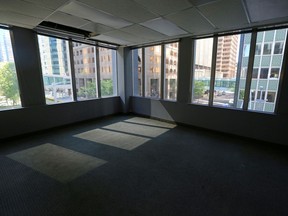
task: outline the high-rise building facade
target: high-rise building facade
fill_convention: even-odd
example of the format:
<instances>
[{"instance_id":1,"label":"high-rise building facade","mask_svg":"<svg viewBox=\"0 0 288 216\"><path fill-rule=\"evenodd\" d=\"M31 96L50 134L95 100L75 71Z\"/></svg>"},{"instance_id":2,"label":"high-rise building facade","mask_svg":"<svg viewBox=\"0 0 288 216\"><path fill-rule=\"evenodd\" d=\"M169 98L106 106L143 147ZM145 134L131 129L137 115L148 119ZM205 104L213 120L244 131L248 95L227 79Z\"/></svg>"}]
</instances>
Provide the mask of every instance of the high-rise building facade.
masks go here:
<instances>
[{"instance_id":1,"label":"high-rise building facade","mask_svg":"<svg viewBox=\"0 0 288 216\"><path fill-rule=\"evenodd\" d=\"M97 92L96 90L97 86L96 77L97 75L96 70L97 72L96 63L96 51L95 47L90 45L76 42L73 42L73 50L74 66L75 74L76 88L78 99L93 98L97 97ZM90 93L86 94L85 93L85 89L89 89ZM89 88L94 88L93 91Z\"/></svg>"},{"instance_id":2,"label":"high-rise building facade","mask_svg":"<svg viewBox=\"0 0 288 216\"><path fill-rule=\"evenodd\" d=\"M39 35L38 40L41 62L43 78L46 100L47 103L54 103L61 102L72 101L72 95L71 74L69 52L69 48L68 41L52 37L45 36Z\"/></svg>"},{"instance_id":3,"label":"high-rise building facade","mask_svg":"<svg viewBox=\"0 0 288 216\"><path fill-rule=\"evenodd\" d=\"M164 95L164 99L172 100L176 100L177 98L177 88L178 68L178 43L171 43L165 45L165 71L164 75L165 79L164 78L165 85L164 83L165 88Z\"/></svg>"},{"instance_id":4,"label":"high-rise building facade","mask_svg":"<svg viewBox=\"0 0 288 216\"><path fill-rule=\"evenodd\" d=\"M219 78L223 78L230 79L235 77L237 70L237 64L238 60L237 57L239 42L239 35L231 35L227 36L223 36L218 38L217 50L216 67L216 73L215 75L216 79Z\"/></svg>"},{"instance_id":5,"label":"high-rise building facade","mask_svg":"<svg viewBox=\"0 0 288 216\"><path fill-rule=\"evenodd\" d=\"M280 30L275 30L259 32L257 33L257 37L253 69L252 76L252 80L250 88L250 93L248 110L252 110L270 112L274 112L277 95L283 60L284 50L286 39L287 29L278 29ZM240 81L240 92L238 100L239 107L243 102L243 95L245 87L246 77L245 71L247 71L249 54L249 53L244 51L246 46L248 50L250 46L250 41L248 37L247 40L244 40L244 48L242 65L243 71Z\"/></svg>"},{"instance_id":6,"label":"high-rise building facade","mask_svg":"<svg viewBox=\"0 0 288 216\"><path fill-rule=\"evenodd\" d=\"M178 66L178 43L172 43L164 45L164 53L162 53L162 49L161 45L148 47L144 49L145 56L144 57L145 61L143 63L142 54L142 49L138 49L134 51L133 58L133 70L138 72L136 76L134 73L134 95L142 96L142 82L145 86L145 97L157 98L161 98L161 85L164 85L163 99L172 100L176 100L177 96L177 88ZM162 65L163 65L164 74L163 81L165 83L161 83L161 77ZM145 69L144 73L145 79L145 83L143 83L143 65ZM164 58L164 63L162 64L162 60Z\"/></svg>"},{"instance_id":7,"label":"high-rise building facade","mask_svg":"<svg viewBox=\"0 0 288 216\"><path fill-rule=\"evenodd\" d=\"M161 70L161 60L162 52L160 44L159 46L154 46L145 48L145 90L146 88L145 96L147 97L160 98L160 94Z\"/></svg>"},{"instance_id":8,"label":"high-rise building facade","mask_svg":"<svg viewBox=\"0 0 288 216\"><path fill-rule=\"evenodd\" d=\"M111 49L99 47L97 48L92 45L76 42L72 42L73 61L74 65L72 65L73 69L71 71L69 48L69 44L67 40L44 36L38 36L39 47L42 66L42 70L45 90L46 100L47 103L54 103L72 101L72 87L71 83L72 78L71 73L75 71L76 95L78 100L92 99L98 97L98 84L97 79L100 79L101 95L102 97L116 95L117 91L116 55L116 51ZM97 52L99 55L99 74L97 71Z\"/></svg>"},{"instance_id":9,"label":"high-rise building facade","mask_svg":"<svg viewBox=\"0 0 288 216\"><path fill-rule=\"evenodd\" d=\"M0 62L14 62L13 54L12 49L10 38L10 33L9 31L0 29Z\"/></svg>"}]
</instances>

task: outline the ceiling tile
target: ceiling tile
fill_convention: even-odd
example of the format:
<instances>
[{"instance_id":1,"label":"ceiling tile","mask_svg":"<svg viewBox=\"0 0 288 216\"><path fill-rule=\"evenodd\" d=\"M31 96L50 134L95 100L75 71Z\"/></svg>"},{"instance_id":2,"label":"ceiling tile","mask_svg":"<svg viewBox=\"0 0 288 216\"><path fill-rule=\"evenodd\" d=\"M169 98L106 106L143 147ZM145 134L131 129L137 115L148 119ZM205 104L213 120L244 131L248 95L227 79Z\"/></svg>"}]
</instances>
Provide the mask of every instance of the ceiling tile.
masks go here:
<instances>
[{"instance_id":1,"label":"ceiling tile","mask_svg":"<svg viewBox=\"0 0 288 216\"><path fill-rule=\"evenodd\" d=\"M173 22L187 31L194 34L199 34L213 31L214 27L202 16L200 14L195 8L191 8L181 12L165 16L165 18Z\"/></svg>"},{"instance_id":2,"label":"ceiling tile","mask_svg":"<svg viewBox=\"0 0 288 216\"><path fill-rule=\"evenodd\" d=\"M152 29L168 36L173 36L178 35L187 34L187 32L183 30L173 23L168 20L162 18L158 18L156 19L150 20L143 23L140 23L140 25L142 25L148 28Z\"/></svg>"},{"instance_id":3,"label":"ceiling tile","mask_svg":"<svg viewBox=\"0 0 288 216\"><path fill-rule=\"evenodd\" d=\"M25 2L20 0L6 1L0 0L1 6L1 10L16 12L17 13L30 16L44 19L45 18L48 16L53 13L53 10L45 8L29 2Z\"/></svg>"},{"instance_id":4,"label":"ceiling tile","mask_svg":"<svg viewBox=\"0 0 288 216\"><path fill-rule=\"evenodd\" d=\"M130 22L137 23L152 19L157 17L157 15L150 12L141 5L131 0L119 0L115 1L103 0L79 0L79 1L84 3L97 9L127 20Z\"/></svg>"},{"instance_id":5,"label":"ceiling tile","mask_svg":"<svg viewBox=\"0 0 288 216\"><path fill-rule=\"evenodd\" d=\"M55 23L64 25L77 28L84 25L88 23L88 21L68 14L66 14L62 12L56 12L53 14L44 21L48 21L53 22Z\"/></svg>"},{"instance_id":6,"label":"ceiling tile","mask_svg":"<svg viewBox=\"0 0 288 216\"><path fill-rule=\"evenodd\" d=\"M211 3L216 1L218 0L189 0L194 6L198 6Z\"/></svg>"},{"instance_id":7,"label":"ceiling tile","mask_svg":"<svg viewBox=\"0 0 288 216\"><path fill-rule=\"evenodd\" d=\"M244 24L247 24L248 22L243 6L241 0L223 0L208 4L198 7L205 17L207 17L216 27L221 28L229 28L240 27Z\"/></svg>"},{"instance_id":8,"label":"ceiling tile","mask_svg":"<svg viewBox=\"0 0 288 216\"><path fill-rule=\"evenodd\" d=\"M12 25L29 28L29 27L33 28L36 27L40 22L41 24L42 19L29 16L9 11L4 11L0 10L0 17L1 23L6 24Z\"/></svg>"},{"instance_id":9,"label":"ceiling tile","mask_svg":"<svg viewBox=\"0 0 288 216\"><path fill-rule=\"evenodd\" d=\"M81 29L92 32L96 34L101 34L106 32L114 30L113 29L113 28L100 24L95 23L91 22L88 22L88 23L80 27L80 29Z\"/></svg>"},{"instance_id":10,"label":"ceiling tile","mask_svg":"<svg viewBox=\"0 0 288 216\"><path fill-rule=\"evenodd\" d=\"M103 35L105 35L113 37L120 39L124 41L126 40L130 42L139 43L143 42L141 41L146 41L147 39L140 37L138 37L132 34L118 30L113 31L109 32L108 32Z\"/></svg>"},{"instance_id":11,"label":"ceiling tile","mask_svg":"<svg viewBox=\"0 0 288 216\"><path fill-rule=\"evenodd\" d=\"M161 15L165 15L179 11L193 6L192 5L188 0L134 0L137 2L141 4L151 11Z\"/></svg>"},{"instance_id":12,"label":"ceiling tile","mask_svg":"<svg viewBox=\"0 0 288 216\"><path fill-rule=\"evenodd\" d=\"M25 0L25 1L34 3L34 4L38 5L51 9L55 10L64 5L65 5L65 4L70 2L70 0Z\"/></svg>"},{"instance_id":13,"label":"ceiling tile","mask_svg":"<svg viewBox=\"0 0 288 216\"><path fill-rule=\"evenodd\" d=\"M61 11L81 18L89 20L96 23L100 23L104 25L106 25L113 28L120 28L131 25L131 23L124 20L120 18L115 17L111 15L95 9L84 4L74 2L70 2L70 3L66 5L60 9Z\"/></svg>"},{"instance_id":14,"label":"ceiling tile","mask_svg":"<svg viewBox=\"0 0 288 216\"><path fill-rule=\"evenodd\" d=\"M134 24L134 25L127 27L121 29L121 31L127 32L139 37L143 37L148 39L151 40L159 40L165 38L166 36L160 33L148 28L141 26L137 24Z\"/></svg>"},{"instance_id":15,"label":"ceiling tile","mask_svg":"<svg viewBox=\"0 0 288 216\"><path fill-rule=\"evenodd\" d=\"M124 40L121 40L121 39L105 35L98 35L90 38L93 39L101 41L113 43L121 45L126 45L132 43Z\"/></svg>"},{"instance_id":16,"label":"ceiling tile","mask_svg":"<svg viewBox=\"0 0 288 216\"><path fill-rule=\"evenodd\" d=\"M268 0L246 0L246 4L250 18L252 22L257 22L271 19L275 19L284 17L288 17L288 1L286 0L272 0L274 1Z\"/></svg>"}]
</instances>

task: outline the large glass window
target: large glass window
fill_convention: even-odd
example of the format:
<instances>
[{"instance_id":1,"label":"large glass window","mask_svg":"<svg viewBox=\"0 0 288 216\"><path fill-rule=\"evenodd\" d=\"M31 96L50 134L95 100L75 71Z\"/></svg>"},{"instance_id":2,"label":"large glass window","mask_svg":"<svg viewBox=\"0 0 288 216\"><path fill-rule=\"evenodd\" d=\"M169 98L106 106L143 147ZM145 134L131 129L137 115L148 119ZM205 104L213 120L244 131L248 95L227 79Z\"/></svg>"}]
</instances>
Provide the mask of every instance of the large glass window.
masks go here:
<instances>
[{"instance_id":1,"label":"large glass window","mask_svg":"<svg viewBox=\"0 0 288 216\"><path fill-rule=\"evenodd\" d=\"M160 98L160 94L161 76L161 45L157 46L149 47L145 48L145 97L158 98Z\"/></svg>"},{"instance_id":2,"label":"large glass window","mask_svg":"<svg viewBox=\"0 0 288 216\"><path fill-rule=\"evenodd\" d=\"M1 29L0 30L0 110L5 109L9 109L16 108L21 106L20 98L19 94L18 81L15 67L13 54L9 30Z\"/></svg>"},{"instance_id":3,"label":"large glass window","mask_svg":"<svg viewBox=\"0 0 288 216\"><path fill-rule=\"evenodd\" d=\"M142 56L142 48L138 49L134 49L132 52L133 57L132 58L133 76L133 95L138 96L142 96L142 88L143 82L142 78L143 70L142 65L143 61Z\"/></svg>"},{"instance_id":4,"label":"large glass window","mask_svg":"<svg viewBox=\"0 0 288 216\"><path fill-rule=\"evenodd\" d=\"M113 96L117 95L117 78L116 55L116 51L111 49L99 47L99 63L100 75L101 95L103 97Z\"/></svg>"},{"instance_id":5,"label":"large glass window","mask_svg":"<svg viewBox=\"0 0 288 216\"><path fill-rule=\"evenodd\" d=\"M219 37L218 39L217 58L215 76L214 90L213 105L216 106L236 108L242 108L243 104L244 92L247 74L247 70L246 68L248 64L250 45L251 34L234 34L236 35L231 35Z\"/></svg>"},{"instance_id":6,"label":"large glass window","mask_svg":"<svg viewBox=\"0 0 288 216\"><path fill-rule=\"evenodd\" d=\"M95 47L93 46L81 43L73 42L73 52L75 76L76 84L77 98L78 100L93 99L98 97L97 92L97 76L96 69L97 71L96 62L96 56Z\"/></svg>"},{"instance_id":7,"label":"large glass window","mask_svg":"<svg viewBox=\"0 0 288 216\"><path fill-rule=\"evenodd\" d=\"M70 62L68 41L51 37L46 36L38 35L38 39L40 55L41 59L42 72L44 84L46 103L49 104L68 102L73 100L73 97L71 75Z\"/></svg>"},{"instance_id":8,"label":"large glass window","mask_svg":"<svg viewBox=\"0 0 288 216\"><path fill-rule=\"evenodd\" d=\"M286 40L287 29L280 29L278 30L271 30L257 33L257 42L263 46L263 55L259 56L256 49L255 55L253 71L257 71L259 74L258 76L252 76L251 87L250 95L249 100L248 110L251 110L267 112L274 112L276 101L279 83L279 79L281 71L283 56L284 45ZM272 46L275 49L272 52Z\"/></svg>"},{"instance_id":9,"label":"large glass window","mask_svg":"<svg viewBox=\"0 0 288 216\"><path fill-rule=\"evenodd\" d=\"M164 99L169 100L176 100L177 98L177 87L178 67L178 43L171 43L165 45L165 61L164 68L165 66L164 73Z\"/></svg>"},{"instance_id":10,"label":"large glass window","mask_svg":"<svg viewBox=\"0 0 288 216\"><path fill-rule=\"evenodd\" d=\"M192 87L193 85L192 96L192 103L202 104L207 106L209 101L210 87L211 70L212 62L213 39L214 38L208 38L206 39L199 39L195 41L195 53L193 78L193 82Z\"/></svg>"}]
</instances>

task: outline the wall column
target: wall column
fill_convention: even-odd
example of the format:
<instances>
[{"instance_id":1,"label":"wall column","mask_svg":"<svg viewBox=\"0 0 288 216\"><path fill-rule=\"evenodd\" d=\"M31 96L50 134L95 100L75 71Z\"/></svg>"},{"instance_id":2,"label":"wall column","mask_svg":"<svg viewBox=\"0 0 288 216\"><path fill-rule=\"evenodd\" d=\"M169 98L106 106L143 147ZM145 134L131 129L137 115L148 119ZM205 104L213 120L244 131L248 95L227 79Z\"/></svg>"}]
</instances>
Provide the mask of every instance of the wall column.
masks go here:
<instances>
[{"instance_id":1,"label":"wall column","mask_svg":"<svg viewBox=\"0 0 288 216\"><path fill-rule=\"evenodd\" d=\"M31 30L23 28L17 27L13 27L11 32L14 56L18 79L22 105L24 107L29 107L34 106L45 105L45 97L43 84L43 80L41 70L41 65L38 46L37 38L37 34Z\"/></svg>"}]
</instances>

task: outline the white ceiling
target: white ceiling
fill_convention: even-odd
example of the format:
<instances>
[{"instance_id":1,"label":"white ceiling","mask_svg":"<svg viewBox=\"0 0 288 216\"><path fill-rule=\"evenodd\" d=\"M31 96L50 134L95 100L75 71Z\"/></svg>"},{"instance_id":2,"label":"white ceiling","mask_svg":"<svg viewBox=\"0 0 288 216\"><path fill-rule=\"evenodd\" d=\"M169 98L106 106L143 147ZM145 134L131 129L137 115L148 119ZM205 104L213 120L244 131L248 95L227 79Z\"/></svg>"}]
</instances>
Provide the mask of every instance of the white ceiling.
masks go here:
<instances>
[{"instance_id":1,"label":"white ceiling","mask_svg":"<svg viewBox=\"0 0 288 216\"><path fill-rule=\"evenodd\" d=\"M98 40L120 44L129 46L149 43L188 36L208 34L218 32L269 24L274 24L288 22L288 0L113 0L25 0L0 0L0 23L32 29L36 27L43 21L47 21L91 32L91 37Z\"/></svg>"}]
</instances>

